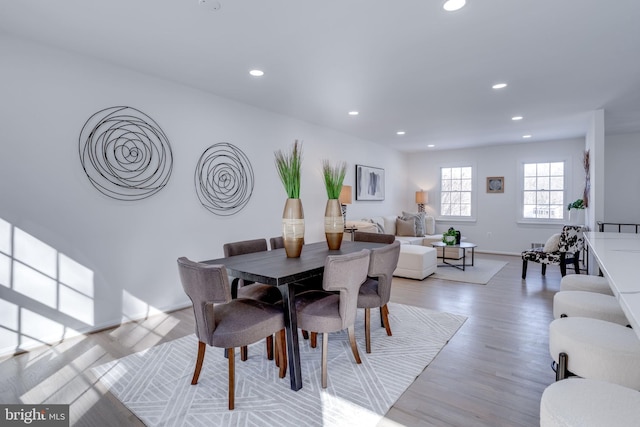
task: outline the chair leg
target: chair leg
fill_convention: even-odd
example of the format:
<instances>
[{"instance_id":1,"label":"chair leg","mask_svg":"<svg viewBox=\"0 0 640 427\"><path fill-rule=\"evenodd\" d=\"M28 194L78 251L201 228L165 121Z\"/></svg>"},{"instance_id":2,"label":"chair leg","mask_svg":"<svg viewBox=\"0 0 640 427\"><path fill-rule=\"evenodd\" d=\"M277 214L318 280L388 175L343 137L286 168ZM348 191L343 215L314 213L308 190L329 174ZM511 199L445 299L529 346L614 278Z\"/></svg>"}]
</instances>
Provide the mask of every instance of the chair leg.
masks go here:
<instances>
[{"instance_id":1,"label":"chair leg","mask_svg":"<svg viewBox=\"0 0 640 427\"><path fill-rule=\"evenodd\" d=\"M365 333L366 351L367 353L371 353L371 339L370 334L371 330L370 321L370 308L365 308L365 317L364 321L365 327Z\"/></svg>"},{"instance_id":2,"label":"chair leg","mask_svg":"<svg viewBox=\"0 0 640 427\"><path fill-rule=\"evenodd\" d=\"M248 347L246 346L242 346L241 349L241 359L242 361L246 361L248 358Z\"/></svg>"},{"instance_id":3,"label":"chair leg","mask_svg":"<svg viewBox=\"0 0 640 427\"><path fill-rule=\"evenodd\" d=\"M547 266L546 264L542 264L542 275L544 276L546 273L546 266Z\"/></svg>"},{"instance_id":4,"label":"chair leg","mask_svg":"<svg viewBox=\"0 0 640 427\"><path fill-rule=\"evenodd\" d=\"M328 346L328 340L329 334L325 332L322 338L322 345L321 368L321 376L322 388L327 388L327 368Z\"/></svg>"},{"instance_id":5,"label":"chair leg","mask_svg":"<svg viewBox=\"0 0 640 427\"><path fill-rule=\"evenodd\" d=\"M350 325L347 329L352 351L357 364L361 364L361 360L359 354L355 337L355 329L354 325Z\"/></svg>"},{"instance_id":6,"label":"chair leg","mask_svg":"<svg viewBox=\"0 0 640 427\"><path fill-rule=\"evenodd\" d=\"M283 329L276 333L275 343L276 341L276 359L280 362L278 363L279 369L279 378L284 378L286 375L287 364L286 345L286 339L285 330Z\"/></svg>"},{"instance_id":7,"label":"chair leg","mask_svg":"<svg viewBox=\"0 0 640 427\"><path fill-rule=\"evenodd\" d=\"M310 344L311 348L316 348L317 346L317 332L311 332L310 337Z\"/></svg>"},{"instance_id":8,"label":"chair leg","mask_svg":"<svg viewBox=\"0 0 640 427\"><path fill-rule=\"evenodd\" d=\"M573 259L574 261L574 266L575 274L580 274L579 261L579 252L576 252L574 255Z\"/></svg>"},{"instance_id":9,"label":"chair leg","mask_svg":"<svg viewBox=\"0 0 640 427\"><path fill-rule=\"evenodd\" d=\"M568 355L563 352L559 354L559 360L558 365L556 368L556 381L559 381L564 379L567 378L567 369Z\"/></svg>"},{"instance_id":10,"label":"chair leg","mask_svg":"<svg viewBox=\"0 0 640 427\"><path fill-rule=\"evenodd\" d=\"M302 335L305 340L309 339L309 335L308 331L304 330L302 330Z\"/></svg>"},{"instance_id":11,"label":"chair leg","mask_svg":"<svg viewBox=\"0 0 640 427\"><path fill-rule=\"evenodd\" d=\"M235 348L229 348L228 355L228 365L229 375L228 392L229 410L233 410L235 403Z\"/></svg>"},{"instance_id":12,"label":"chair leg","mask_svg":"<svg viewBox=\"0 0 640 427\"><path fill-rule=\"evenodd\" d=\"M206 349L206 344L199 340L198 347L197 359L193 376L191 384L193 385L197 384L203 363L205 353Z\"/></svg>"},{"instance_id":13,"label":"chair leg","mask_svg":"<svg viewBox=\"0 0 640 427\"><path fill-rule=\"evenodd\" d=\"M387 335L392 337L392 333L388 316L389 312L388 306L385 304L381 309L381 313L383 313L383 317L382 318L383 322L383 326L385 327Z\"/></svg>"},{"instance_id":14,"label":"chair leg","mask_svg":"<svg viewBox=\"0 0 640 427\"><path fill-rule=\"evenodd\" d=\"M523 259L522 270L522 279L526 279L527 266L528 262L528 261Z\"/></svg>"},{"instance_id":15,"label":"chair leg","mask_svg":"<svg viewBox=\"0 0 640 427\"><path fill-rule=\"evenodd\" d=\"M267 356L268 360L273 360L274 358L274 352L273 335L270 335L266 337L266 348Z\"/></svg>"},{"instance_id":16,"label":"chair leg","mask_svg":"<svg viewBox=\"0 0 640 427\"><path fill-rule=\"evenodd\" d=\"M384 320L384 312L383 307L380 307L379 312L380 310L380 317L381 327L385 327Z\"/></svg>"}]
</instances>

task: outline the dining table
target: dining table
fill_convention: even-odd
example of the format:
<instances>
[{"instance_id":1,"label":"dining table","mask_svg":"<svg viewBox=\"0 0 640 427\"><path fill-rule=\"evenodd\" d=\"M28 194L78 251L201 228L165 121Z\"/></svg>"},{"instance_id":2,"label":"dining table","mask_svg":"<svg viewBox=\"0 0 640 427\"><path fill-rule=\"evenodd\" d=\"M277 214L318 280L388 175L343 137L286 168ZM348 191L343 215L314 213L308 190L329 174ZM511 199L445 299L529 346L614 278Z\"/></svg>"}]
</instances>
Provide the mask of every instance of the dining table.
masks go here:
<instances>
[{"instance_id":1,"label":"dining table","mask_svg":"<svg viewBox=\"0 0 640 427\"><path fill-rule=\"evenodd\" d=\"M637 269L640 265L640 234L630 233L604 232L585 232L584 237L586 242L598 263L602 274L606 277L613 292L635 333L640 337L640 282Z\"/></svg>"},{"instance_id":2,"label":"dining table","mask_svg":"<svg viewBox=\"0 0 640 427\"><path fill-rule=\"evenodd\" d=\"M304 244L300 257L294 258L288 258L284 249L257 252L222 258L202 261L207 264L225 265L228 275L246 281L262 283L278 287L282 295L285 324L290 381L292 390L296 391L302 389L302 380L294 288L304 286L305 281L323 275L326 257L330 255L342 255L359 251L363 249L372 249L384 245L379 243L343 241L339 250L329 250L326 241Z\"/></svg>"}]
</instances>

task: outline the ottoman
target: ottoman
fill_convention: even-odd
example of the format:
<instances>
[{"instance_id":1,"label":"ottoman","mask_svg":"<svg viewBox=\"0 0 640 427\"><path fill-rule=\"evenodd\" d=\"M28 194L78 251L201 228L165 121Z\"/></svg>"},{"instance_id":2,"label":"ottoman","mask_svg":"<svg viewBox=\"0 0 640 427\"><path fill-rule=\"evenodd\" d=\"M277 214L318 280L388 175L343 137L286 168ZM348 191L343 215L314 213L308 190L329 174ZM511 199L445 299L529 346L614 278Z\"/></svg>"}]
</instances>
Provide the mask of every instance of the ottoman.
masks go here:
<instances>
[{"instance_id":1,"label":"ottoman","mask_svg":"<svg viewBox=\"0 0 640 427\"><path fill-rule=\"evenodd\" d=\"M419 245L401 244L400 251L397 267L393 274L395 276L410 278L420 280L435 272L437 267L436 254L436 249Z\"/></svg>"},{"instance_id":2,"label":"ottoman","mask_svg":"<svg viewBox=\"0 0 640 427\"><path fill-rule=\"evenodd\" d=\"M594 292L580 291L561 291L554 294L553 307L553 314L555 319L565 316L570 317L585 317L603 320L619 324L626 327L629 323L617 299L613 296Z\"/></svg>"},{"instance_id":3,"label":"ottoman","mask_svg":"<svg viewBox=\"0 0 640 427\"><path fill-rule=\"evenodd\" d=\"M584 427L617 426L632 426L637 425L640 418L640 392L615 384L602 381L575 378L556 382L546 388L542 395L540 407L540 427L577 426Z\"/></svg>"},{"instance_id":4,"label":"ottoman","mask_svg":"<svg viewBox=\"0 0 640 427\"><path fill-rule=\"evenodd\" d=\"M549 328L549 343L550 353L557 365L556 379L561 380L567 376L567 371L584 378L606 381L634 389L640 391L640 340L632 329L613 323L596 319L577 317L566 317L552 321Z\"/></svg>"}]
</instances>

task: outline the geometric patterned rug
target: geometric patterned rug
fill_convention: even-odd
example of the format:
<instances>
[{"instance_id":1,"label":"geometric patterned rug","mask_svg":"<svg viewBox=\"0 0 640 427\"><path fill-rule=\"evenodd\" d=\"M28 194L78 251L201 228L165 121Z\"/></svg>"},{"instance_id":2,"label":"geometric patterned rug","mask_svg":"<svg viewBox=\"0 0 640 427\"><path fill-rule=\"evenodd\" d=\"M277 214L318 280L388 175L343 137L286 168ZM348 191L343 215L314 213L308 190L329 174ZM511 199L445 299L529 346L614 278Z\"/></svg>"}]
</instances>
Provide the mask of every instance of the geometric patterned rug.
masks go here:
<instances>
[{"instance_id":1,"label":"geometric patterned rug","mask_svg":"<svg viewBox=\"0 0 640 427\"><path fill-rule=\"evenodd\" d=\"M236 383L235 410L229 411L227 405L227 364L222 350L208 346L198 384L190 385L197 352L197 339L190 335L96 367L91 370L109 390L117 398L148 426L316 426L375 425L464 323L467 317L389 302L390 322L393 335L389 337L380 325L378 310L372 310L372 354L365 353L363 310L359 310L355 329L362 364L358 365L354 361L346 332L330 333L328 355L328 389L321 389L321 336L315 350L300 335L300 342L303 388L296 392L291 390L289 378L280 379L274 362L266 359L264 340L249 346L249 360L241 362L236 348Z\"/></svg>"}]
</instances>

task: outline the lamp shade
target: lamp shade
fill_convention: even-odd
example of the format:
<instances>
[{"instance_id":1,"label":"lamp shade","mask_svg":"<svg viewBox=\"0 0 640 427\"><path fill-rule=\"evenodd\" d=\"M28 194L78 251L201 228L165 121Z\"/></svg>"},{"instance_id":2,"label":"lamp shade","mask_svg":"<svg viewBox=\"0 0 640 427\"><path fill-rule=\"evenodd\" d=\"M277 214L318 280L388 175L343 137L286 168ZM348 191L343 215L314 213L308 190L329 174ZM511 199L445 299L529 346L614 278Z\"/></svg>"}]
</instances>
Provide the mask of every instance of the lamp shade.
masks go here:
<instances>
[{"instance_id":1,"label":"lamp shade","mask_svg":"<svg viewBox=\"0 0 640 427\"><path fill-rule=\"evenodd\" d=\"M418 191L416 191L415 196L415 202L418 204L428 204L428 193L422 190Z\"/></svg>"},{"instance_id":2,"label":"lamp shade","mask_svg":"<svg viewBox=\"0 0 640 427\"><path fill-rule=\"evenodd\" d=\"M352 187L348 185L343 185L339 196L339 202L342 204L351 204L352 202Z\"/></svg>"}]
</instances>

